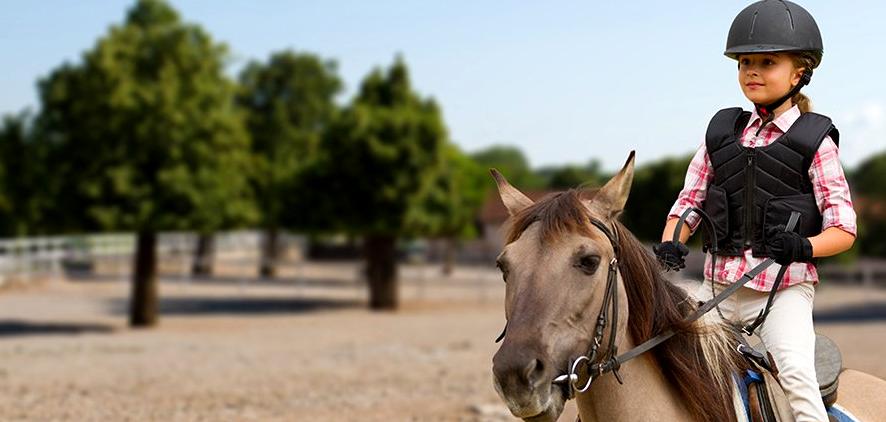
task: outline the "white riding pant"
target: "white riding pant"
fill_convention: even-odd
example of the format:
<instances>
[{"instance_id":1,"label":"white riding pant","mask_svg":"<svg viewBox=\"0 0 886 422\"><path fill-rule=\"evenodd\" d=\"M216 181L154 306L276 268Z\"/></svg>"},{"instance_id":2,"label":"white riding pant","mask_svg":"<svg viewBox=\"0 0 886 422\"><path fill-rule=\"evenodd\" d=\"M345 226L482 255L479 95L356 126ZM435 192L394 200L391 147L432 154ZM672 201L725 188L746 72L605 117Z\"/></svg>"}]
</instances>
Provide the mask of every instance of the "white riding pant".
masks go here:
<instances>
[{"instance_id":1,"label":"white riding pant","mask_svg":"<svg viewBox=\"0 0 886 422\"><path fill-rule=\"evenodd\" d=\"M813 326L812 312L815 289L811 283L802 283L785 288L776 294L769 314L763 324L757 329L756 333L773 357L778 370L778 378L788 399L797 422L816 421L829 421L819 390L815 369L815 334ZM769 293L742 287L718 306L726 318L746 325L752 322L765 307ZM710 280L696 291L696 297L700 300L707 300L712 297ZM718 293L729 286L715 283L715 291Z\"/></svg>"}]
</instances>

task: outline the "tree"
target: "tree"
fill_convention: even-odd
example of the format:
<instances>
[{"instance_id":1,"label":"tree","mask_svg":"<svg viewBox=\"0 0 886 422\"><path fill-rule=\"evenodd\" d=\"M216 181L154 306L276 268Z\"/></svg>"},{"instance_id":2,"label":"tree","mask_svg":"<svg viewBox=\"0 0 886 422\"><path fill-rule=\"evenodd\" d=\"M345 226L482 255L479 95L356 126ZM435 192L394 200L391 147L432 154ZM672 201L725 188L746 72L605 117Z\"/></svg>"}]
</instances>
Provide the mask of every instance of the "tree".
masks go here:
<instances>
[{"instance_id":1,"label":"tree","mask_svg":"<svg viewBox=\"0 0 886 422\"><path fill-rule=\"evenodd\" d=\"M523 187L523 189L540 189L545 187L545 183L543 178L533 172L529 165L528 161L522 151L517 147L505 145L494 145L482 150L472 153L471 158L480 165L486 168L495 168L507 176L515 185Z\"/></svg>"},{"instance_id":2,"label":"tree","mask_svg":"<svg viewBox=\"0 0 886 422\"><path fill-rule=\"evenodd\" d=\"M395 251L397 237L405 232L409 210L421 201L421 195L432 181L441 159L446 133L440 109L433 99L423 99L412 89L406 64L398 57L386 71L375 69L363 80L358 94L333 122L324 137L318 157L298 180L298 188L289 197L298 203L291 208L308 211L286 215L294 226L315 231L336 231L363 236L366 261L366 274L370 289L370 306L374 309L395 309L398 303Z\"/></svg>"},{"instance_id":3,"label":"tree","mask_svg":"<svg viewBox=\"0 0 886 422\"><path fill-rule=\"evenodd\" d=\"M860 164L851 175L851 186L853 190L854 199L858 205L858 229L857 248L860 255L886 257L886 226L886 187L883 183L886 178L886 152L881 152L870 157Z\"/></svg>"},{"instance_id":4,"label":"tree","mask_svg":"<svg viewBox=\"0 0 886 422\"><path fill-rule=\"evenodd\" d=\"M592 160L585 166L569 165L539 169L536 173L545 180L546 187L553 190L561 190L580 187L578 186L601 186L606 180L601 171L599 161Z\"/></svg>"},{"instance_id":5,"label":"tree","mask_svg":"<svg viewBox=\"0 0 886 422\"><path fill-rule=\"evenodd\" d=\"M24 112L19 114L4 116L0 130L0 236L6 237L21 236L46 233L40 224L42 216L41 208L48 198L47 192L53 180L47 180L43 163L44 151L36 141L36 136L33 126L33 117L30 113Z\"/></svg>"},{"instance_id":6,"label":"tree","mask_svg":"<svg viewBox=\"0 0 886 422\"><path fill-rule=\"evenodd\" d=\"M686 171L691 160L691 155L679 157L668 157L636 168L630 196L626 205L622 219L623 223L639 238L646 241L660 241L667 215L684 184Z\"/></svg>"},{"instance_id":7,"label":"tree","mask_svg":"<svg viewBox=\"0 0 886 422\"><path fill-rule=\"evenodd\" d=\"M421 195L418 205L410 209L407 219L408 232L412 234L447 239L443 272L448 275L452 272L458 239L476 237L477 216L485 198L488 187L488 172L453 144L447 143L443 149L443 158L436 173Z\"/></svg>"},{"instance_id":8,"label":"tree","mask_svg":"<svg viewBox=\"0 0 886 422\"><path fill-rule=\"evenodd\" d=\"M272 55L267 64L252 61L240 74L241 90L237 101L247 112L247 125L252 137L252 150L257 162L254 184L261 211L261 223L266 233L260 272L263 277L274 277L278 253L278 235L283 213L301 212L297 209L287 209L282 202L287 190L301 171L315 156L320 139L337 110L334 98L342 88L342 82L336 74L336 64L332 61L326 61L312 54L284 51Z\"/></svg>"},{"instance_id":9,"label":"tree","mask_svg":"<svg viewBox=\"0 0 886 422\"><path fill-rule=\"evenodd\" d=\"M82 63L63 65L40 82L41 115L39 119L50 147L50 163L62 182L56 205L62 211L59 222L68 230L136 230L137 240L130 322L134 326L153 325L157 319L156 242L158 230L211 230L255 219L255 210L247 180L250 170L249 139L234 105L235 84L222 74L227 53L224 45L215 43L199 26L183 23L173 8L161 0L139 0L129 11L123 25L116 25L82 56Z\"/></svg>"}]
</instances>

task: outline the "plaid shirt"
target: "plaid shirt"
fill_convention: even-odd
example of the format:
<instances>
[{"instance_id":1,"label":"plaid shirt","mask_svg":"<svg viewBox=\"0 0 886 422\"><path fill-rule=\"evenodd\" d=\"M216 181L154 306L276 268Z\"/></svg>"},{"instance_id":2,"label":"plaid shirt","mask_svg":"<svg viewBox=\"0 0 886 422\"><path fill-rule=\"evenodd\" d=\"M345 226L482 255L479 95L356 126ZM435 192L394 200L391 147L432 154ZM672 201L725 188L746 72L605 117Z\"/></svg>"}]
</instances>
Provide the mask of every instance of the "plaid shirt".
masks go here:
<instances>
[{"instance_id":1,"label":"plaid shirt","mask_svg":"<svg viewBox=\"0 0 886 422\"><path fill-rule=\"evenodd\" d=\"M856 218L847 181L839 160L837 147L830 137L826 137L815 154L808 172L816 202L823 218L822 231L830 227L837 227L853 235L857 233ZM713 168L703 141L688 167L684 186L670 212L667 219L678 217L689 207L701 207L706 195L706 190L714 175ZM795 106L765 125L759 136L755 136L762 120L754 110L741 138L741 144L746 147L765 147L778 139L800 116L799 107ZM714 280L724 284L730 284L766 259L752 256L751 248L747 248L742 256L731 257L717 256ZM780 288L806 282L818 283L818 274L814 265L810 263L793 263L785 274ZM780 266L775 263L745 285L759 291L770 291ZM696 231L700 218L693 213L686 220L692 232ZM705 261L704 274L706 279L712 279L709 253Z\"/></svg>"}]
</instances>

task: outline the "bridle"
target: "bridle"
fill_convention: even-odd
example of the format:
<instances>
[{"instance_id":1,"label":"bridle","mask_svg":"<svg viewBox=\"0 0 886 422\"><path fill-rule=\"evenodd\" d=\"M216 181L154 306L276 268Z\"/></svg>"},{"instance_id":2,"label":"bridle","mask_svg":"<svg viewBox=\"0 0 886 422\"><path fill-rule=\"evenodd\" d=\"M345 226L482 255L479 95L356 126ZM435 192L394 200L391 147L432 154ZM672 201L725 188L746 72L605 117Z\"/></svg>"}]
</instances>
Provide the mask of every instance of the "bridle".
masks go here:
<instances>
[{"instance_id":1,"label":"bridle","mask_svg":"<svg viewBox=\"0 0 886 422\"><path fill-rule=\"evenodd\" d=\"M617 229L610 229L601 221L593 217L589 217L591 223L605 234L613 247L613 257L609 263L606 288L600 310L598 314L591 344L588 353L571 361L568 372L553 379L552 383L563 385L568 399L574 398L575 394L586 392L595 380L605 373L612 372L620 384L624 383L618 371L622 364L641 355L667 340L678 332L673 329L668 329L624 353L617 356L616 334L618 316L617 283L618 273L619 241ZM684 321L690 323L697 320L774 263L773 258L767 258L713 298L702 304L691 314L686 317ZM705 222L711 232L713 248L716 248L716 236L709 216L698 208L689 208L681 215L675 230L675 239L682 229L684 222L691 212L697 212ZM743 330L750 335L765 319L778 285L787 267L785 264L780 270L765 310L761 312L756 321ZM612 316L608 347L598 359L606 325L609 319L608 312L611 308ZM791 232L799 221L800 212L792 212L784 230ZM587 379L582 385L578 373L581 368L585 368ZM507 330L506 324L496 343L503 339Z\"/></svg>"},{"instance_id":2,"label":"bridle","mask_svg":"<svg viewBox=\"0 0 886 422\"><path fill-rule=\"evenodd\" d=\"M616 357L617 349L616 341L618 310L617 289L619 247L617 230L608 228L605 223L591 216L589 221L605 234L613 249L613 256L609 263L608 268L606 287L601 308L596 319L593 338L588 352L572 361L569 366L569 372L554 379L553 383L564 385L568 391L567 394L568 398L573 398L576 393L582 393L588 390L595 379L604 373L613 372L620 383L624 383L618 371L623 360ZM613 323L611 324L608 345L599 360L597 359L603 339L605 328L609 320L608 312L611 309ZM589 377L584 385L579 385L580 380L578 373L581 368L586 368ZM496 344L503 339L507 329L507 324L500 335L496 340Z\"/></svg>"},{"instance_id":3,"label":"bridle","mask_svg":"<svg viewBox=\"0 0 886 422\"><path fill-rule=\"evenodd\" d=\"M617 290L618 286L619 242L617 229L609 229L602 221L590 216L591 223L604 233L610 242L613 249L613 256L609 263L606 286L602 304L596 320L594 335L588 353L573 360L569 366L569 372L555 378L553 383L565 385L567 390L567 398L573 398L576 393L584 393L589 389L595 379L608 372L612 372L620 384L624 383L618 371L622 363L617 356L617 347L616 343L618 312ZM598 360L598 355L608 320L608 313L611 308L612 318L608 346ZM578 372L581 367L586 368L587 381L581 386Z\"/></svg>"}]
</instances>

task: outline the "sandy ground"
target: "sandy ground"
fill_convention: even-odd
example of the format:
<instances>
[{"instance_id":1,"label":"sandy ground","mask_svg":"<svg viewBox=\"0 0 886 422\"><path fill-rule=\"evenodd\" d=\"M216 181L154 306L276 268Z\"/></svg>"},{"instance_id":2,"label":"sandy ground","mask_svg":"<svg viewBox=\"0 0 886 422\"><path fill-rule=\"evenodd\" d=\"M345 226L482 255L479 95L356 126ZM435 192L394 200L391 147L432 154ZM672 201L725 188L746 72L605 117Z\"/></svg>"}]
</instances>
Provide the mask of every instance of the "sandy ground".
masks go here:
<instances>
[{"instance_id":1,"label":"sandy ground","mask_svg":"<svg viewBox=\"0 0 886 422\"><path fill-rule=\"evenodd\" d=\"M492 389L491 358L497 347L492 341L503 327L502 284L492 269L459 268L453 278L441 278L436 267L410 267L403 269L403 309L393 314L365 311L365 289L354 280L358 268L353 264L326 264L288 268L280 282L262 282L235 274L209 281L166 277L161 285L162 321L156 328L135 330L125 327L129 280L114 275L73 281L52 281L0 291L0 421L215 421L224 420L241 421L485 421L512 420ZM886 290L826 285L817 295L818 328L842 346L845 365L886 378L886 362L881 357L886 338Z\"/></svg>"}]
</instances>

